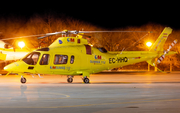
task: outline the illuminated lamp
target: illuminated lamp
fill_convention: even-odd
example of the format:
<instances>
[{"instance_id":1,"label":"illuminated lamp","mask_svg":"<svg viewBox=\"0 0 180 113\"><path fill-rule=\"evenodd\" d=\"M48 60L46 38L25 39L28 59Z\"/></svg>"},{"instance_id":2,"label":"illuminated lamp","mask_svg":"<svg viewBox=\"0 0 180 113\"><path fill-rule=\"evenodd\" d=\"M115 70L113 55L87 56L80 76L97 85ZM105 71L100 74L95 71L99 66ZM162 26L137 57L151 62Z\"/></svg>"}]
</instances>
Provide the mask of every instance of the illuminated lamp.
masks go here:
<instances>
[{"instance_id":1,"label":"illuminated lamp","mask_svg":"<svg viewBox=\"0 0 180 113\"><path fill-rule=\"evenodd\" d=\"M22 49L25 45L26 44L22 41L18 43L18 46Z\"/></svg>"},{"instance_id":2,"label":"illuminated lamp","mask_svg":"<svg viewBox=\"0 0 180 113\"><path fill-rule=\"evenodd\" d=\"M147 42L146 44L149 48L152 44L151 42Z\"/></svg>"}]
</instances>

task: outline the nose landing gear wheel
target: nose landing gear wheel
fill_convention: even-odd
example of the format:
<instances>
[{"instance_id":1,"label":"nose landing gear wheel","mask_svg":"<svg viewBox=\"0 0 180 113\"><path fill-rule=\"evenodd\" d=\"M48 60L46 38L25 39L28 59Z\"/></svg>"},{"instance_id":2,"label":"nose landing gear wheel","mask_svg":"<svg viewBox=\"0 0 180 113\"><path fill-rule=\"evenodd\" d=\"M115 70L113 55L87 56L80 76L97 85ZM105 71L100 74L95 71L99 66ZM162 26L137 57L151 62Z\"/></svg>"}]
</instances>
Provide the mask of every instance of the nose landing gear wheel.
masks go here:
<instances>
[{"instance_id":1,"label":"nose landing gear wheel","mask_svg":"<svg viewBox=\"0 0 180 113\"><path fill-rule=\"evenodd\" d=\"M20 81L22 82L20 83L24 83L22 84L26 83L26 78L22 77Z\"/></svg>"}]
</instances>

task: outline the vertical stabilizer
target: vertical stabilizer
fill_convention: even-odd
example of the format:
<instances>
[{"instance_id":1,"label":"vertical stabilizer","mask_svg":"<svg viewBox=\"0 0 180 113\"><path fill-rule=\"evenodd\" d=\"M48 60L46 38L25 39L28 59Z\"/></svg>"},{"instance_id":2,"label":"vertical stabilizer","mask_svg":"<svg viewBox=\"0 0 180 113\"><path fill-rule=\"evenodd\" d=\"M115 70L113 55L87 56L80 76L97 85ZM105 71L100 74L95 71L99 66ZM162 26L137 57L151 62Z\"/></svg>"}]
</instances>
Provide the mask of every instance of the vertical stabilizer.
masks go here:
<instances>
[{"instance_id":1,"label":"vertical stabilizer","mask_svg":"<svg viewBox=\"0 0 180 113\"><path fill-rule=\"evenodd\" d=\"M6 43L1 40L0 41L0 48L4 48L4 47Z\"/></svg>"},{"instance_id":2,"label":"vertical stabilizer","mask_svg":"<svg viewBox=\"0 0 180 113\"><path fill-rule=\"evenodd\" d=\"M163 51L163 47L165 42L167 39L169 35L170 33L171 35L172 29L169 27L165 27L164 29L158 38L155 42L153 46L151 47L149 51Z\"/></svg>"}]
</instances>

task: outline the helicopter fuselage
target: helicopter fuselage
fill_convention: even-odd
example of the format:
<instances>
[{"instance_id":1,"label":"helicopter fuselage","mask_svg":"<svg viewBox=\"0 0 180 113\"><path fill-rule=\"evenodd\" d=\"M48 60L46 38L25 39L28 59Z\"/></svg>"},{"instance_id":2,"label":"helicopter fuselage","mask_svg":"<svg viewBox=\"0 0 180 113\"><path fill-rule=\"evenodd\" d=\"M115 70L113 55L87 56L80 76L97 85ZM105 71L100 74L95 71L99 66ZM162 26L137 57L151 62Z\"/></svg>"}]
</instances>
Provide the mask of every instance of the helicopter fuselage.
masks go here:
<instances>
[{"instance_id":1,"label":"helicopter fuselage","mask_svg":"<svg viewBox=\"0 0 180 113\"><path fill-rule=\"evenodd\" d=\"M25 57L21 60L13 63L8 67L8 71L10 71L13 73L20 73L23 71L24 73L43 74L51 74L72 75L82 75L86 72L88 74L83 76L89 76L89 74L99 72L103 70L108 70L114 68L121 67L127 65L136 63L144 61L157 57L163 54L163 51L160 55L155 52L145 51L133 51L113 52L109 52L107 51L103 48L98 48L92 47L89 45L80 45L76 46L63 46L52 48L43 48L32 52ZM12 65L14 65L12 69L12 71L10 67Z\"/></svg>"}]
</instances>

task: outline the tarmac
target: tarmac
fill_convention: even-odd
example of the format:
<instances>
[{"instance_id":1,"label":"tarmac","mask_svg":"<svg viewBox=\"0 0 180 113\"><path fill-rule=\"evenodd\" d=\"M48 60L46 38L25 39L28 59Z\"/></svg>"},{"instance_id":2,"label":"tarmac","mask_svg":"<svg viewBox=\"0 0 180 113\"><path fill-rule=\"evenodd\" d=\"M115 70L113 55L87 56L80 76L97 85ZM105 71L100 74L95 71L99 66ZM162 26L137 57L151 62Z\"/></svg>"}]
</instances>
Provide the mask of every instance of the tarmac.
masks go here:
<instances>
[{"instance_id":1,"label":"tarmac","mask_svg":"<svg viewBox=\"0 0 180 113\"><path fill-rule=\"evenodd\" d=\"M73 83L67 83L67 76L57 75L42 75L40 79L37 75L33 77L29 75L25 76L27 80L27 84L20 84L20 76L14 75L5 76L3 75L0 76L0 109L1 113L17 113L21 112L32 113L51 113L49 112L58 113L119 113L157 113L170 113L168 112L179 113L180 111L180 72L165 73L155 72L104 72L100 73L91 75L90 80L90 84L86 84L82 83L81 76L74 77Z\"/></svg>"}]
</instances>

